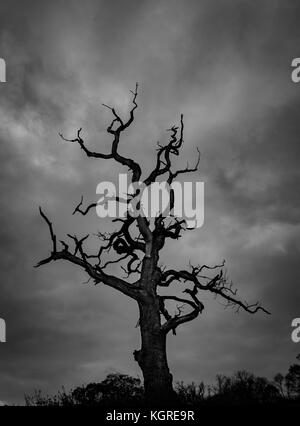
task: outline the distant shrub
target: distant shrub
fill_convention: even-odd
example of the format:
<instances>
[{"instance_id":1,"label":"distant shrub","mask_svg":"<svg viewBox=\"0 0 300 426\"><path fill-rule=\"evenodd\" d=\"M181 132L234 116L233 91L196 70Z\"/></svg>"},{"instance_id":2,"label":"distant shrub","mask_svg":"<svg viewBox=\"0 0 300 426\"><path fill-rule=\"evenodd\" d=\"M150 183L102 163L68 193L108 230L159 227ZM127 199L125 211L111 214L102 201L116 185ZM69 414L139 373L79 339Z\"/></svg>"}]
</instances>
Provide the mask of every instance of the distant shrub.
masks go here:
<instances>
[{"instance_id":1,"label":"distant shrub","mask_svg":"<svg viewBox=\"0 0 300 426\"><path fill-rule=\"evenodd\" d=\"M202 383L201 381L199 385L196 385L193 381L191 384L187 384L187 385L182 382L177 382L175 385L175 390L178 396L179 402L185 405L189 405L194 406L198 404L203 402L205 399L205 386L203 382Z\"/></svg>"},{"instance_id":2,"label":"distant shrub","mask_svg":"<svg viewBox=\"0 0 300 426\"><path fill-rule=\"evenodd\" d=\"M288 397L296 399L300 399L300 365L298 364L294 364L289 367L289 369L288 373L285 378L285 379Z\"/></svg>"},{"instance_id":3,"label":"distant shrub","mask_svg":"<svg viewBox=\"0 0 300 426\"><path fill-rule=\"evenodd\" d=\"M212 389L212 395L210 396L211 402L226 404L254 404L271 403L277 401L281 396L277 387L271 383L266 378L260 377L256 377L252 374L246 371L238 371L232 376L217 375L216 385Z\"/></svg>"},{"instance_id":4,"label":"distant shrub","mask_svg":"<svg viewBox=\"0 0 300 426\"><path fill-rule=\"evenodd\" d=\"M143 388L140 379L118 373L110 374L100 383L91 383L85 386L76 387L76 388L67 393L64 388L54 396L43 396L40 391L36 391L32 396L25 396L25 402L27 406L99 406L120 405L129 406L143 401Z\"/></svg>"},{"instance_id":5,"label":"distant shrub","mask_svg":"<svg viewBox=\"0 0 300 426\"><path fill-rule=\"evenodd\" d=\"M200 405L252 405L292 403L300 404L300 364L292 364L285 376L278 373L272 382L263 377L258 377L244 370L237 372L231 376L217 375L215 385L207 386L203 382L187 384L178 381L174 386L178 397L178 404L188 406L196 407ZM117 407L137 406L141 407L145 404L143 387L139 378L135 378L124 374L116 373L109 375L101 382L78 387L68 392L64 388L53 396L43 396L40 391L36 391L32 396L25 396L26 406L84 406Z\"/></svg>"}]
</instances>

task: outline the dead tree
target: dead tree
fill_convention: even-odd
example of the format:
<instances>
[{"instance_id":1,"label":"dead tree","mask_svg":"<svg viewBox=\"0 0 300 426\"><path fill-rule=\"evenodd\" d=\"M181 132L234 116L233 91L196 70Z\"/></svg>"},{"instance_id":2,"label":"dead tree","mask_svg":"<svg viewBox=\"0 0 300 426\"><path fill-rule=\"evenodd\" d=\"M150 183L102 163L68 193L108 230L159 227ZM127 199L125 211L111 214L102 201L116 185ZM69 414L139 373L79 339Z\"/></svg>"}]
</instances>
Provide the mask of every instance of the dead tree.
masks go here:
<instances>
[{"instance_id":1,"label":"dead tree","mask_svg":"<svg viewBox=\"0 0 300 426\"><path fill-rule=\"evenodd\" d=\"M241 300L224 272L224 262L214 266L204 265L191 265L185 270L166 269L159 264L160 253L168 239L178 240L182 232L187 230L186 221L173 217L167 218L160 214L155 219L149 220L141 215L134 217L128 212L124 218L117 218L112 221L120 224L116 231L109 233L99 233L100 243L96 253L88 253L86 246L89 235L80 238L74 235L68 235L70 242L62 240L58 241L51 222L40 207L40 214L48 225L52 242L52 248L50 256L40 261L36 266L41 266L53 261L62 260L75 264L84 270L94 284L103 284L114 288L137 302L140 316L137 326L141 329L141 348L134 351L134 357L143 372L145 394L149 401L169 400L174 397L171 374L168 366L166 350L166 339L169 332L176 334L176 330L179 325L194 320L203 312L204 306L198 296L203 292L208 292L215 296L223 299L227 305L238 310L242 309L252 314L260 310L269 313L257 303L249 304ZM169 141L164 145L158 144L155 166L149 175L142 179L142 167L133 159L121 155L118 149L121 137L126 130L133 122L137 106L138 85L132 93L132 106L127 121L123 120L115 109L106 105L111 111L113 118L106 131L112 136L111 152L105 153L90 151L82 137L82 129L78 130L75 139L67 139L60 133L62 140L79 145L87 157L105 160L113 160L129 169L132 183L141 181L148 187L160 177L164 176L170 185L178 175L194 172L198 169L200 156L194 167L173 171L172 166L172 159L180 153L184 140L184 125L182 116L178 127L174 126L169 129L170 135ZM171 286L176 282L183 286L182 295L163 295L163 289ZM82 199L73 212L86 216L98 203L93 203L84 208ZM109 265L119 263L126 275L125 279L108 272ZM170 192L170 210L174 205L174 192ZM104 258L108 253L109 259L105 263Z\"/></svg>"}]
</instances>

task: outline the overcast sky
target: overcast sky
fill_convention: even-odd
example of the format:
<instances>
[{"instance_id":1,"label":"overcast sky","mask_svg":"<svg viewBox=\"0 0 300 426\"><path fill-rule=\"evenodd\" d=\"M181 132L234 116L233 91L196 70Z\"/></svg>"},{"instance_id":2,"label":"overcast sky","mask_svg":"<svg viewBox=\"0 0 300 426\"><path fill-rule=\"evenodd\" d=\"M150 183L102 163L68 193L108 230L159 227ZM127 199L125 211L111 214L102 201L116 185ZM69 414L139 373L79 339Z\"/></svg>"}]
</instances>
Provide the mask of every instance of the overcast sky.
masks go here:
<instances>
[{"instance_id":1,"label":"overcast sky","mask_svg":"<svg viewBox=\"0 0 300 426\"><path fill-rule=\"evenodd\" d=\"M203 299L206 308L200 318L181 327L168 341L169 362L175 380L213 382L216 373L230 374L241 368L271 378L279 371L284 373L300 351L299 346L291 341L291 320L300 316L299 265L300 207L299 184L300 87L290 81L291 60L300 56L300 1L182 1L22 1L2 0L0 6L0 56L7 61L7 82L0 85L1 199L1 255L0 316L7 322L7 342L0 344L0 401L21 402L24 394L40 389L48 393L102 379L112 371L141 375L131 352L139 348L138 313L134 302L108 288L84 284L87 276L73 265L56 262L36 270L32 266L50 252L49 232L37 212L40 204L51 218L60 239L70 231L82 235L108 229L108 222L98 218L94 212L84 218L71 215L82 194L94 202L97 183L104 180L116 180L122 169L111 162L86 158L78 146L61 142L58 131L72 138L81 126L86 143L91 149L108 152L111 140L105 130L112 116L100 103L114 105L125 115L130 105L130 89L140 82L136 120L121 142L120 150L143 163L146 173L154 165L156 141L167 142L166 129L178 122L181 112L185 117L185 143L181 157L182 165L194 159L197 145L202 154L198 180L205 181L205 221L203 227L166 247L163 262L185 268L189 261L200 263L227 261L228 274L238 288L241 296L251 302L261 301L273 315L235 313L207 295Z\"/></svg>"}]
</instances>

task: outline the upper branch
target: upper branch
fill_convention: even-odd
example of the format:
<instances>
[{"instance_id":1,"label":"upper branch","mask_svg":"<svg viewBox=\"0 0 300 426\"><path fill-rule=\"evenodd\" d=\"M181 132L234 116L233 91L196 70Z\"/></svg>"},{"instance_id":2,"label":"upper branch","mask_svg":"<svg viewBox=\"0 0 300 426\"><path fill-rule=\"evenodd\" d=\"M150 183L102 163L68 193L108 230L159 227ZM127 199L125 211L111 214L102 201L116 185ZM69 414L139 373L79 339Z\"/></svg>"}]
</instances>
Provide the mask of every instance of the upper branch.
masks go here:
<instances>
[{"instance_id":1,"label":"upper branch","mask_svg":"<svg viewBox=\"0 0 300 426\"><path fill-rule=\"evenodd\" d=\"M107 154L96 152L90 151L85 145L84 141L81 136L82 127L77 132L77 137L73 139L68 139L64 137L61 133L59 133L60 137L65 141L74 143L78 143L79 145L84 151L88 157L98 158L105 159L113 159L123 165L128 167L132 172L132 181L135 182L139 181L141 174L141 169L138 163L131 158L127 158L119 154L118 150L118 146L120 141L120 136L123 131L130 126L134 119L134 112L138 106L136 101L138 93L138 84L136 85L135 91L130 91L133 95L133 101L132 99L133 106L130 111L128 120L124 122L117 113L114 108L108 106L104 104L104 106L108 108L113 112L114 118L111 123L107 128L107 132L113 135L114 137L112 144L111 153ZM115 129L115 123L119 123L119 127L118 125Z\"/></svg>"},{"instance_id":2,"label":"upper branch","mask_svg":"<svg viewBox=\"0 0 300 426\"><path fill-rule=\"evenodd\" d=\"M171 168L171 154L178 156L179 154L179 150L183 143L183 132L184 130L183 115L181 115L180 124L180 131L178 137L178 127L174 126L167 130L171 132L170 140L167 145L163 146L158 144L156 165L150 174L144 181L145 185L149 185L154 182L160 176L168 172Z\"/></svg>"},{"instance_id":3,"label":"upper branch","mask_svg":"<svg viewBox=\"0 0 300 426\"><path fill-rule=\"evenodd\" d=\"M53 253L56 252L56 237L54 233L52 224L45 214L43 212L41 207L39 207L39 210L40 214L42 217L46 222L49 228L51 238L52 242L52 247L53 245L52 251Z\"/></svg>"},{"instance_id":4,"label":"upper branch","mask_svg":"<svg viewBox=\"0 0 300 426\"><path fill-rule=\"evenodd\" d=\"M64 137L62 133L59 133L59 136L65 141L75 143L77 142L86 154L89 157L105 159L112 159L113 157L112 153L108 154L106 154L90 151L85 145L83 140L80 135L81 135L82 128L80 128L77 132L77 138L72 139L68 139Z\"/></svg>"},{"instance_id":5,"label":"upper branch","mask_svg":"<svg viewBox=\"0 0 300 426\"><path fill-rule=\"evenodd\" d=\"M176 178L179 174L183 174L197 171L200 161L200 152L197 147L198 154L198 158L194 167L191 168L188 166L184 169L179 170L175 172L172 172L171 169L172 164L171 155L178 156L184 141L184 128L183 115L181 115L180 120L180 131L177 126L173 126L168 130L171 134L170 140L167 145L161 146L158 142L157 156L156 163L155 167L144 181L145 185L149 185L154 182L155 182L158 177L168 172L169 176L167 181L170 185L175 177Z\"/></svg>"},{"instance_id":6,"label":"upper branch","mask_svg":"<svg viewBox=\"0 0 300 426\"><path fill-rule=\"evenodd\" d=\"M199 148L197 148L198 156L197 160L194 167L190 168L188 164L187 163L187 167L184 169L180 169L175 172L171 172L173 171L169 170L169 177L167 181L170 185L172 182L178 175L183 174L194 172L196 172L198 169L200 163L201 155Z\"/></svg>"}]
</instances>

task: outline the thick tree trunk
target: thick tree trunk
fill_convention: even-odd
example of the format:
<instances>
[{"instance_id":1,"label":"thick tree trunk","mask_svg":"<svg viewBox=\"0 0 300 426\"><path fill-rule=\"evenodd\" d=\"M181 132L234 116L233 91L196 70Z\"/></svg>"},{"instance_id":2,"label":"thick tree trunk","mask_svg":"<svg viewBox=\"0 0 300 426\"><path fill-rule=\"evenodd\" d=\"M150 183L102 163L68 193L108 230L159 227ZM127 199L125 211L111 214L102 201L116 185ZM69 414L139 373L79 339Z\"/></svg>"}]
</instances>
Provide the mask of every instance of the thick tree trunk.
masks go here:
<instances>
[{"instance_id":1,"label":"thick tree trunk","mask_svg":"<svg viewBox=\"0 0 300 426\"><path fill-rule=\"evenodd\" d=\"M155 298L147 298L147 300L139 303L140 315L141 345L141 349L134 352L134 356L142 371L144 379L144 386L146 399L148 403L158 405L174 403L176 394L173 389L172 383L173 379L168 367L166 351L166 335L161 331L160 322L160 316L158 302Z\"/></svg>"}]
</instances>

